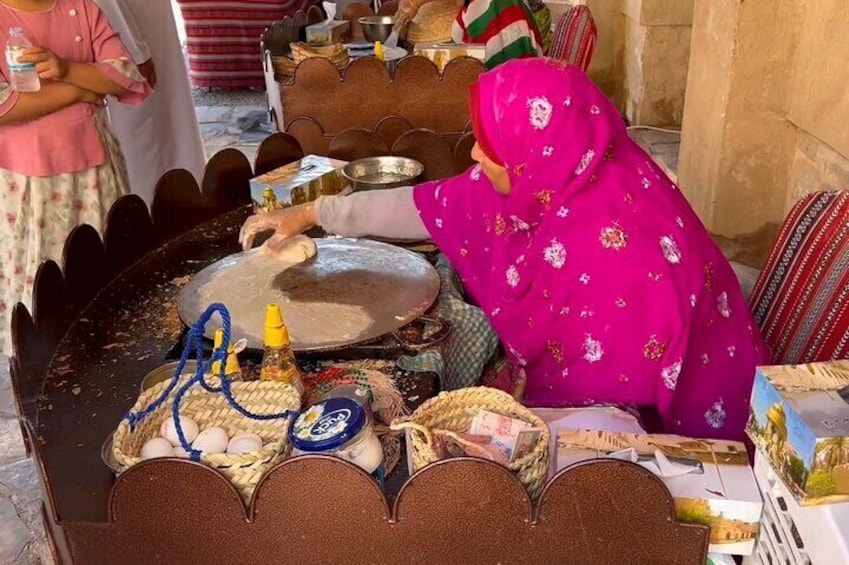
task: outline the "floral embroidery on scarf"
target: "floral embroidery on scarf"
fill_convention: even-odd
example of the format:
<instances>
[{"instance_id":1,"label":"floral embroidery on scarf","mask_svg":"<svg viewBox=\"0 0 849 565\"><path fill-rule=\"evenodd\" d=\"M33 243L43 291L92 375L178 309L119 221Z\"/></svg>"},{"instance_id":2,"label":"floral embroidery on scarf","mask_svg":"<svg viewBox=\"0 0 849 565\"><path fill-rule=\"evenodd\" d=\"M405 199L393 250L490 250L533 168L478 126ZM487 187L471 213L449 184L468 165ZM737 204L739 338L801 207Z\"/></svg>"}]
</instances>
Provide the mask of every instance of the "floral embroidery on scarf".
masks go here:
<instances>
[{"instance_id":1,"label":"floral embroidery on scarf","mask_svg":"<svg viewBox=\"0 0 849 565\"><path fill-rule=\"evenodd\" d=\"M544 129L550 124L553 107L546 97L536 97L528 100L529 116L530 122L533 127L538 130Z\"/></svg>"},{"instance_id":2,"label":"floral embroidery on scarf","mask_svg":"<svg viewBox=\"0 0 849 565\"><path fill-rule=\"evenodd\" d=\"M592 364L599 362L602 358L604 353L601 342L595 339L589 334L587 334L583 344L584 354L583 359Z\"/></svg>"},{"instance_id":3,"label":"floral embroidery on scarf","mask_svg":"<svg viewBox=\"0 0 849 565\"><path fill-rule=\"evenodd\" d=\"M646 359L653 361L660 361L663 357L668 345L667 341L660 341L656 335L652 335L644 346L643 354Z\"/></svg>"},{"instance_id":4,"label":"floral embroidery on scarf","mask_svg":"<svg viewBox=\"0 0 849 565\"><path fill-rule=\"evenodd\" d=\"M650 280L654 282L658 282L661 280L662 276L661 274L657 274L649 271L648 276L649 280Z\"/></svg>"},{"instance_id":5,"label":"floral embroidery on scarf","mask_svg":"<svg viewBox=\"0 0 849 565\"><path fill-rule=\"evenodd\" d=\"M491 311L491 316L495 317L496 316L500 313L501 309L497 307Z\"/></svg>"},{"instance_id":6,"label":"floral embroidery on scarf","mask_svg":"<svg viewBox=\"0 0 849 565\"><path fill-rule=\"evenodd\" d=\"M624 199L626 203L627 204L632 205L634 202L633 195L630 193L626 193Z\"/></svg>"},{"instance_id":7,"label":"floral embroidery on scarf","mask_svg":"<svg viewBox=\"0 0 849 565\"><path fill-rule=\"evenodd\" d=\"M681 217L676 217L675 219L676 223L679 227L683 229L684 227L684 223Z\"/></svg>"},{"instance_id":8,"label":"floral embroidery on scarf","mask_svg":"<svg viewBox=\"0 0 849 565\"><path fill-rule=\"evenodd\" d=\"M553 154L554 150L555 149L551 146L546 146L545 148L544 146L542 153L544 157L549 157Z\"/></svg>"},{"instance_id":9,"label":"floral embroidery on scarf","mask_svg":"<svg viewBox=\"0 0 849 565\"><path fill-rule=\"evenodd\" d=\"M434 192L434 198L435 200L439 200L440 196L441 188L442 190L442 185L440 184L441 185L437 185Z\"/></svg>"},{"instance_id":10,"label":"floral embroidery on scarf","mask_svg":"<svg viewBox=\"0 0 849 565\"><path fill-rule=\"evenodd\" d=\"M594 311L588 310L586 306L585 305L585 309L582 310L579 315L581 319L586 319L590 318L594 316Z\"/></svg>"},{"instance_id":11,"label":"floral embroidery on scarf","mask_svg":"<svg viewBox=\"0 0 849 565\"><path fill-rule=\"evenodd\" d=\"M562 370L561 375L564 379L565 378L569 376L569 368L567 367Z\"/></svg>"},{"instance_id":12,"label":"floral embroidery on scarf","mask_svg":"<svg viewBox=\"0 0 849 565\"><path fill-rule=\"evenodd\" d=\"M517 216L511 214L510 218L513 224L514 231L521 232L525 232L530 231L530 225L526 222Z\"/></svg>"},{"instance_id":13,"label":"floral embroidery on scarf","mask_svg":"<svg viewBox=\"0 0 849 565\"><path fill-rule=\"evenodd\" d=\"M538 192L534 195L537 200L544 205L546 209L550 206L552 197L554 192L550 190L544 190Z\"/></svg>"},{"instance_id":14,"label":"floral embroidery on scarf","mask_svg":"<svg viewBox=\"0 0 849 565\"><path fill-rule=\"evenodd\" d=\"M584 273L580 276L579 280L582 284L587 285L588 285L591 280L591 278L589 274L588 273Z\"/></svg>"},{"instance_id":15,"label":"floral embroidery on scarf","mask_svg":"<svg viewBox=\"0 0 849 565\"><path fill-rule=\"evenodd\" d=\"M721 429L724 425L727 415L723 405L723 400L721 399L716 402L705 412L704 416L707 423L712 429Z\"/></svg>"},{"instance_id":16,"label":"floral embroidery on scarf","mask_svg":"<svg viewBox=\"0 0 849 565\"><path fill-rule=\"evenodd\" d=\"M516 264L520 264L524 263L525 259L525 255L519 255L516 260Z\"/></svg>"},{"instance_id":17,"label":"floral embroidery on scarf","mask_svg":"<svg viewBox=\"0 0 849 565\"><path fill-rule=\"evenodd\" d=\"M443 226L443 220L440 218L436 218L434 221L435 224L437 228L442 228Z\"/></svg>"},{"instance_id":18,"label":"floral embroidery on scarf","mask_svg":"<svg viewBox=\"0 0 849 565\"><path fill-rule=\"evenodd\" d=\"M561 206L557 211L557 216L560 218L566 218L569 214L570 210L566 207L565 206Z\"/></svg>"},{"instance_id":19,"label":"floral embroidery on scarf","mask_svg":"<svg viewBox=\"0 0 849 565\"><path fill-rule=\"evenodd\" d=\"M625 299L623 298L618 298L615 302L615 304L618 308L623 309L627 307L627 303Z\"/></svg>"},{"instance_id":20,"label":"floral embroidery on scarf","mask_svg":"<svg viewBox=\"0 0 849 565\"><path fill-rule=\"evenodd\" d=\"M695 294L691 294L689 300L691 307L695 308L695 307L697 303L697 298Z\"/></svg>"},{"instance_id":21,"label":"floral embroidery on scarf","mask_svg":"<svg viewBox=\"0 0 849 565\"><path fill-rule=\"evenodd\" d=\"M647 190L651 187L651 181L647 178L643 177L641 181L642 187Z\"/></svg>"},{"instance_id":22,"label":"floral embroidery on scarf","mask_svg":"<svg viewBox=\"0 0 849 565\"><path fill-rule=\"evenodd\" d=\"M459 252L462 257L466 257L468 254L468 250L465 248L461 248Z\"/></svg>"},{"instance_id":23,"label":"floral embroidery on scarf","mask_svg":"<svg viewBox=\"0 0 849 565\"><path fill-rule=\"evenodd\" d=\"M729 356L729 357L734 358L736 355L736 346L732 345L727 348L727 349Z\"/></svg>"},{"instance_id":24,"label":"floral embroidery on scarf","mask_svg":"<svg viewBox=\"0 0 849 565\"><path fill-rule=\"evenodd\" d=\"M520 280L520 276L515 266L511 265L506 272L506 278L507 282L510 286L514 288L518 286Z\"/></svg>"},{"instance_id":25,"label":"floral embroidery on scarf","mask_svg":"<svg viewBox=\"0 0 849 565\"><path fill-rule=\"evenodd\" d=\"M524 163L520 163L522 164L517 164L513 169L514 176L517 177L521 177L524 170L526 166Z\"/></svg>"},{"instance_id":26,"label":"floral embroidery on scarf","mask_svg":"<svg viewBox=\"0 0 849 565\"><path fill-rule=\"evenodd\" d=\"M620 251L626 247L628 242L628 236L615 221L611 226L604 227L601 231L599 239L602 246L607 249L612 249L616 251Z\"/></svg>"},{"instance_id":27,"label":"floral embroidery on scarf","mask_svg":"<svg viewBox=\"0 0 849 565\"><path fill-rule=\"evenodd\" d=\"M569 307L563 307L562 309L561 307L560 314L562 316L566 316L570 314L571 310L571 308Z\"/></svg>"},{"instance_id":28,"label":"floral embroidery on scarf","mask_svg":"<svg viewBox=\"0 0 849 565\"><path fill-rule=\"evenodd\" d=\"M705 353L701 355L702 364L706 366L706 365L710 364L710 358L708 354L706 353Z\"/></svg>"},{"instance_id":29,"label":"floral embroidery on scarf","mask_svg":"<svg viewBox=\"0 0 849 565\"><path fill-rule=\"evenodd\" d=\"M717 299L717 305L719 313L725 318L729 318L731 315L731 310L728 301L728 296L726 292L722 292Z\"/></svg>"},{"instance_id":30,"label":"floral embroidery on scarf","mask_svg":"<svg viewBox=\"0 0 849 565\"><path fill-rule=\"evenodd\" d=\"M544 289L542 292L542 294L543 298L547 300L550 299L551 295L551 293L548 289Z\"/></svg>"},{"instance_id":31,"label":"floral embroidery on scarf","mask_svg":"<svg viewBox=\"0 0 849 565\"><path fill-rule=\"evenodd\" d=\"M495 220L494 233L499 236L503 234L506 230L506 222L500 214L497 214Z\"/></svg>"},{"instance_id":32,"label":"floral embroidery on scarf","mask_svg":"<svg viewBox=\"0 0 849 565\"><path fill-rule=\"evenodd\" d=\"M595 150L590 149L583 155L580 162L575 170L575 175L580 175L586 171L595 156Z\"/></svg>"},{"instance_id":33,"label":"floral embroidery on scarf","mask_svg":"<svg viewBox=\"0 0 849 565\"><path fill-rule=\"evenodd\" d=\"M682 361L680 358L678 361L662 369L661 376L664 384L669 390L674 391L676 390L678 379L680 375L682 367Z\"/></svg>"},{"instance_id":34,"label":"floral embroidery on scarf","mask_svg":"<svg viewBox=\"0 0 849 565\"><path fill-rule=\"evenodd\" d=\"M709 291L712 289L713 271L712 263L708 263L704 269L705 277L704 288Z\"/></svg>"},{"instance_id":35,"label":"floral embroidery on scarf","mask_svg":"<svg viewBox=\"0 0 849 565\"><path fill-rule=\"evenodd\" d=\"M567 96L564 100L563 105L567 107L571 106L572 102L572 98L571 96Z\"/></svg>"},{"instance_id":36,"label":"floral embroidery on scarf","mask_svg":"<svg viewBox=\"0 0 849 565\"><path fill-rule=\"evenodd\" d=\"M599 115L600 113L600 108L596 105L592 105L590 108L590 113L593 115Z\"/></svg>"},{"instance_id":37,"label":"floral embroidery on scarf","mask_svg":"<svg viewBox=\"0 0 849 565\"><path fill-rule=\"evenodd\" d=\"M480 164L477 164L471 169L470 176L471 179L476 182L480 180L481 174L482 169ZM438 188L436 193L438 198Z\"/></svg>"},{"instance_id":38,"label":"floral embroidery on scarf","mask_svg":"<svg viewBox=\"0 0 849 565\"><path fill-rule=\"evenodd\" d=\"M680 264L682 256L679 248L673 238L668 236L661 237L659 242L665 259L671 264Z\"/></svg>"},{"instance_id":39,"label":"floral embroidery on scarf","mask_svg":"<svg viewBox=\"0 0 849 565\"><path fill-rule=\"evenodd\" d=\"M563 361L563 356L562 349L559 343L552 341L548 341L547 346L550 353L557 364L561 364Z\"/></svg>"},{"instance_id":40,"label":"floral embroidery on scarf","mask_svg":"<svg viewBox=\"0 0 849 565\"><path fill-rule=\"evenodd\" d=\"M556 239L552 239L549 244L544 250L544 260L554 268L559 269L565 265L567 255L565 247Z\"/></svg>"}]
</instances>

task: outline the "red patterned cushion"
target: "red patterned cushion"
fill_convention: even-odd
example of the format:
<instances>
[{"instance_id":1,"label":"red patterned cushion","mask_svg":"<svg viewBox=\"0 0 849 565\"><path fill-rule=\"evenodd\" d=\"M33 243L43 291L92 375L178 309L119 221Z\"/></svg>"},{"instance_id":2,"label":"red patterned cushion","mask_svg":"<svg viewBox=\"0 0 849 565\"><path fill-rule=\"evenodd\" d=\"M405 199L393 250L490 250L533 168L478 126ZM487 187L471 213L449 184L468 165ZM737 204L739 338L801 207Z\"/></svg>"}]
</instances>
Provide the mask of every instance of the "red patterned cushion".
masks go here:
<instances>
[{"instance_id":1,"label":"red patterned cushion","mask_svg":"<svg viewBox=\"0 0 849 565\"><path fill-rule=\"evenodd\" d=\"M830 191L811 194L796 204L784 222L766 265L758 280L750 300L752 310L777 363L790 364L849 358L849 191Z\"/></svg>"},{"instance_id":2,"label":"red patterned cushion","mask_svg":"<svg viewBox=\"0 0 849 565\"><path fill-rule=\"evenodd\" d=\"M597 39L597 27L589 9L586 5L578 5L570 8L562 15L557 24L549 53L550 58L561 60L578 67L586 72L590 64Z\"/></svg>"}]
</instances>

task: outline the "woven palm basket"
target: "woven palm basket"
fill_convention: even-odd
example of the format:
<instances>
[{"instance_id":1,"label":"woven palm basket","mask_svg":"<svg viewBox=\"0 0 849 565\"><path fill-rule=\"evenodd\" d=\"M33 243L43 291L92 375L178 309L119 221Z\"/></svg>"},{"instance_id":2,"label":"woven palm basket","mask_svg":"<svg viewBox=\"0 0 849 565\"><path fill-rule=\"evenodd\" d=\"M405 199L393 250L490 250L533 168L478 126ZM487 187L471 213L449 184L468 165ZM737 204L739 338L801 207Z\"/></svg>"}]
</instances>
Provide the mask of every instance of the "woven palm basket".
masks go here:
<instances>
[{"instance_id":1,"label":"woven palm basket","mask_svg":"<svg viewBox=\"0 0 849 565\"><path fill-rule=\"evenodd\" d=\"M271 59L276 81L290 79L294 74L295 69L297 65L289 56L272 56Z\"/></svg>"},{"instance_id":2,"label":"woven palm basket","mask_svg":"<svg viewBox=\"0 0 849 565\"><path fill-rule=\"evenodd\" d=\"M426 43L439 43L450 42L452 38L452 29L453 23L457 16L459 9L456 4L455 0L437 0L425 4L419 9L416 15L410 22L406 38L408 42L413 44Z\"/></svg>"},{"instance_id":3,"label":"woven palm basket","mask_svg":"<svg viewBox=\"0 0 849 565\"><path fill-rule=\"evenodd\" d=\"M196 383L181 399L180 414L193 419L201 430L217 426L225 429L230 437L242 432L255 433L262 438L264 445L260 451L240 454L201 454L200 461L218 470L230 480L239 491L245 501L249 501L262 475L274 465L289 456L288 419L257 420L248 418L237 412L227 401L223 394L208 392ZM253 414L277 414L287 410L298 411L301 403L297 390L289 384L266 381L251 381L230 383L233 398L245 409ZM172 415L173 391L171 396L146 417L132 431L128 420L122 420L115 433L113 441L113 456L120 466L126 469L142 461L140 454L143 445L149 440L159 436L160 425ZM171 381L167 381L158 384L142 393L132 409L132 413L139 413L161 396ZM218 384L217 377L207 376L207 383L213 386ZM187 381L184 376L174 391Z\"/></svg>"},{"instance_id":4,"label":"woven palm basket","mask_svg":"<svg viewBox=\"0 0 849 565\"><path fill-rule=\"evenodd\" d=\"M534 501L538 498L546 482L549 470L550 431L545 422L519 403L510 395L500 390L484 387L476 387L441 393L423 404L409 417L392 423L392 430L409 430L407 449L416 471L440 459L435 450L431 430L445 430L459 433L468 431L474 418L482 409L526 422L543 431L534 449L527 455L511 463L508 468L515 473Z\"/></svg>"},{"instance_id":5,"label":"woven palm basket","mask_svg":"<svg viewBox=\"0 0 849 565\"><path fill-rule=\"evenodd\" d=\"M309 58L317 57L328 59L339 69L345 68L349 61L349 55L348 48L340 44L334 44L326 46L320 46L310 45L300 42L290 44L292 55L292 59L296 65Z\"/></svg>"}]
</instances>

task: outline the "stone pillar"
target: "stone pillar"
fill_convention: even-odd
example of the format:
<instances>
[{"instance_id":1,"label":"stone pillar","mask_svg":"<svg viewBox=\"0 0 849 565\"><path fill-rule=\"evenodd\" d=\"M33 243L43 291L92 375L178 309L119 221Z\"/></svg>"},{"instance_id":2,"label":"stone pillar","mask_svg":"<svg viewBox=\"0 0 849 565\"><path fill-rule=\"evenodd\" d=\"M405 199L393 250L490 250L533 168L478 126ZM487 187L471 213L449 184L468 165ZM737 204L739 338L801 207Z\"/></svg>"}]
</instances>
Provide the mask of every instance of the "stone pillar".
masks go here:
<instances>
[{"instance_id":1,"label":"stone pillar","mask_svg":"<svg viewBox=\"0 0 849 565\"><path fill-rule=\"evenodd\" d=\"M688 67L694 0L586 0L595 18L599 29L598 45L589 74L614 101L633 124L660 126L676 126L681 124Z\"/></svg>"},{"instance_id":2,"label":"stone pillar","mask_svg":"<svg viewBox=\"0 0 849 565\"><path fill-rule=\"evenodd\" d=\"M818 189L822 183L849 182L849 135L845 126L849 113L849 98L845 97L846 61L849 56L849 3L839 0L808 2L801 0L696 0L678 176L681 187L709 229L728 245L726 250L736 260L755 265L761 263L788 208L803 194Z\"/></svg>"}]
</instances>

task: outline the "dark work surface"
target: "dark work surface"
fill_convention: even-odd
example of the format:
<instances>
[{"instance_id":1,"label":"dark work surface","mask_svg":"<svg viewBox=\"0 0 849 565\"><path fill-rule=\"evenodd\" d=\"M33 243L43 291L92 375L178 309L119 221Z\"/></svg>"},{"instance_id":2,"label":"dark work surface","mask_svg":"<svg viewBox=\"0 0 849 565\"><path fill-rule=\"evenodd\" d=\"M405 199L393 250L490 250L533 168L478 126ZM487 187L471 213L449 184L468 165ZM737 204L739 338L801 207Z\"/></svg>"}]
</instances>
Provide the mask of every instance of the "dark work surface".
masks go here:
<instances>
[{"instance_id":1,"label":"dark work surface","mask_svg":"<svg viewBox=\"0 0 849 565\"><path fill-rule=\"evenodd\" d=\"M176 296L191 276L208 265L238 250L237 232L248 213L248 208L242 208L176 238L133 265L100 292L72 325L51 362L39 402L36 434L60 522L97 522L106 520L109 491L114 481L113 473L101 462L102 443L113 432L123 415L136 402L142 377L169 359L184 333L176 305ZM437 392L438 382L434 375L406 375L405 394L419 403ZM406 474L404 458L390 480L393 492L400 488Z\"/></svg>"}]
</instances>

